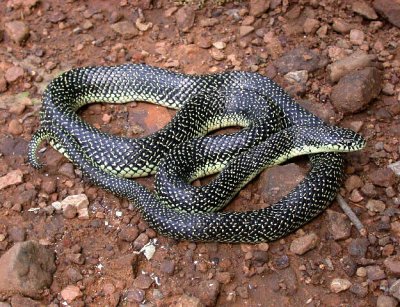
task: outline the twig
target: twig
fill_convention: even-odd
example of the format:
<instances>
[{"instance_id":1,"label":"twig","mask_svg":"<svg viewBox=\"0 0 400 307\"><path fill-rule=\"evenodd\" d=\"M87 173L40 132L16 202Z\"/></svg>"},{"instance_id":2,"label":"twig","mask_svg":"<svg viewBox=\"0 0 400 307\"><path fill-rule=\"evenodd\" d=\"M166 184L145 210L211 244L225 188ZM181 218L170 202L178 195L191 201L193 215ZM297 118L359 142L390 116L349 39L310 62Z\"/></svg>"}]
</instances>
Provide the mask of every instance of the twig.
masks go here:
<instances>
[{"instance_id":1,"label":"twig","mask_svg":"<svg viewBox=\"0 0 400 307\"><path fill-rule=\"evenodd\" d=\"M365 237L367 235L367 231L363 224L362 223L358 218L353 211L340 194L338 194L337 197L337 201L339 205L343 211L354 225L363 237Z\"/></svg>"}]
</instances>

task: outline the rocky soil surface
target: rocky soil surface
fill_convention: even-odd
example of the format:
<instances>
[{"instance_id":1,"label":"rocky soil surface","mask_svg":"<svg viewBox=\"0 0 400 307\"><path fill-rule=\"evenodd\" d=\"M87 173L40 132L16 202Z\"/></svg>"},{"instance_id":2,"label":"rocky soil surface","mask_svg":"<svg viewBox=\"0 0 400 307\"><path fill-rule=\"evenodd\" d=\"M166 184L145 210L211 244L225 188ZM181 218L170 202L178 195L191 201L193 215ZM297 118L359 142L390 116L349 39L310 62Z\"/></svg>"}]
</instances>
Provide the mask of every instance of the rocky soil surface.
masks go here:
<instances>
[{"instance_id":1,"label":"rocky soil surface","mask_svg":"<svg viewBox=\"0 0 400 307\"><path fill-rule=\"evenodd\" d=\"M74 1L0 0L0 306L280 306L396 306L400 298L400 184L400 28L400 2L396 0L297 0L256 0L231 2L220 5L210 1L181 5L168 0ZM346 179L340 192L368 231L367 236L362 236L343 213L336 202L325 212L300 230L276 242L251 245L179 242L160 236L147 226L131 204L85 182L77 168L48 146L38 154L47 166L38 171L27 164L27 144L39 124L40 97L48 81L69 68L92 65L111 65L140 62L188 73L206 73L237 69L258 72L275 80L305 107L330 123L348 127L362 134L369 141L365 150L347 155ZM174 115L173 111L140 102L124 105L91 105L80 112L83 118L104 132L132 137L144 136L163 127ZM306 160L296 160L262 173L234 199L228 210L242 210L260 208L279 199L302 179L306 171ZM151 178L137 180L148 187L153 183Z\"/></svg>"}]
</instances>

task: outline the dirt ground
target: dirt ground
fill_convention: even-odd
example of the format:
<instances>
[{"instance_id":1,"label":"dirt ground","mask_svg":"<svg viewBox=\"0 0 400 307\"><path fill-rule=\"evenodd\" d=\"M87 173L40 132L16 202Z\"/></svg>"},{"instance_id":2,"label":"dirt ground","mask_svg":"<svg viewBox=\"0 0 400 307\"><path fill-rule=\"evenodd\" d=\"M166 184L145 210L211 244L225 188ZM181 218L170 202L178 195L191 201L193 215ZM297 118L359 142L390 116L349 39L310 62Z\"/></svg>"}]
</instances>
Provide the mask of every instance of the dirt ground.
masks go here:
<instances>
[{"instance_id":1,"label":"dirt ground","mask_svg":"<svg viewBox=\"0 0 400 307\"><path fill-rule=\"evenodd\" d=\"M400 17L391 16L384 1L308 0L235 1L220 5L210 1L183 5L165 0L75 1L0 0L0 257L18 242L34 240L56 253L54 276L49 287L34 295L11 292L0 295L1 306L156 306L396 306L400 291L396 282L400 275L399 179L388 166L399 160L400 106ZM354 129L365 137L368 143L365 150L347 155L346 180L340 192L366 228L369 234L363 238L335 202L321 215L298 231L276 242L253 245L179 242L156 234L126 200L120 199L86 182L72 164L47 145L38 155L46 167L36 171L27 162L27 144L38 127L41 94L50 80L62 72L75 67L95 65L115 65L124 63L144 63L187 73L208 73L236 69L257 72L269 77L285 88L305 107L329 122ZM172 119L175 111L139 102L133 102L126 105L91 105L80 112L84 119L105 132L132 137L143 137L161 128ZM297 160L263 173L241 191L228 210L259 209L287 192L304 176L306 160ZM54 202L82 193L88 196L88 218L55 208ZM156 249L154 255L148 260L140 250L148 243ZM153 178L144 178L137 181L151 188ZM400 2L393 1L391 9L400 13Z\"/></svg>"}]
</instances>

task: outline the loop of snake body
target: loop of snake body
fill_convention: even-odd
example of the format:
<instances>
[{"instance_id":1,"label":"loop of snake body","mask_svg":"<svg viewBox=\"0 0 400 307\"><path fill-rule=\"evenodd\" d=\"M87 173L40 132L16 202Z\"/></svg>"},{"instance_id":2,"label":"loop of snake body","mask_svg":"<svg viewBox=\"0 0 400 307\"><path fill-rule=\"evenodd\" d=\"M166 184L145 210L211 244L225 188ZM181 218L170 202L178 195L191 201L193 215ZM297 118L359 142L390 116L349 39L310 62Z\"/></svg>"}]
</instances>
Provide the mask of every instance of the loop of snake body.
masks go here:
<instances>
[{"instance_id":1,"label":"loop of snake body","mask_svg":"<svg viewBox=\"0 0 400 307\"><path fill-rule=\"evenodd\" d=\"M358 150L365 146L363 138L350 130L326 125L318 118L301 107L274 82L258 74L237 71L217 74L197 76L181 74L141 64L128 64L114 67L94 67L74 69L63 74L50 83L44 94L41 115L41 127L34 135L30 144L29 160L33 166L40 168L36 155L37 149L43 139L48 139L53 147L62 153L81 169L91 182L133 202L150 226L162 234L178 239L201 241L240 242L257 242L274 240L295 230L323 211L335 197L343 176L343 159L339 153ZM76 112L81 106L93 102L124 103L135 100L145 101L179 109L176 115L166 127L148 137L136 139L108 135L92 127L80 119ZM242 187L262 170L292 157L310 153L311 171L295 189L277 203L265 209L242 212L213 212L224 207ZM155 173L158 168L156 179L159 195L154 194L131 180L120 177L137 177ZM189 182L201 176L221 172L214 183L198 188L192 187ZM230 135L204 137L209 131L232 125L245 127L238 132Z\"/></svg>"}]
</instances>

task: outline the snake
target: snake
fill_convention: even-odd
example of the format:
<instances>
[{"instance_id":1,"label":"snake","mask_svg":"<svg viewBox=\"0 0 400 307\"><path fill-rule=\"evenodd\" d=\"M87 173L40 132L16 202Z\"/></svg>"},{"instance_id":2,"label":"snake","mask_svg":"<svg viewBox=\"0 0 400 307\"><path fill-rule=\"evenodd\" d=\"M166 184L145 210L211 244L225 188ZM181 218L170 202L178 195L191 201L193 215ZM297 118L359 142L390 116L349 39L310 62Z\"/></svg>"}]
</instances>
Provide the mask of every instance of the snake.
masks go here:
<instances>
[{"instance_id":1,"label":"snake","mask_svg":"<svg viewBox=\"0 0 400 307\"><path fill-rule=\"evenodd\" d=\"M41 116L41 127L34 135L30 143L28 159L34 167L40 167L36 154L39 144L45 139L81 169L91 182L133 202L149 225L160 233L181 240L255 243L275 240L300 227L322 212L334 199L343 177L343 157L337 152L347 152L362 149L365 145L363 138L350 130L327 125L318 118L298 105L283 89L271 80L256 73L231 72L208 75L187 75L145 65L128 64L114 67L94 67L74 69L53 80L45 91ZM177 114L165 128L145 138L133 139L109 135L96 129L82 121L76 112L83 105L97 101L123 103L133 100L142 100L178 109ZM264 169L298 155L310 154L311 170L301 183L291 192L274 205L263 209L239 212L215 212L225 206L240 189ZM136 177L155 173L159 167L156 179L159 195L155 194L133 181L123 177ZM189 186L192 180L207 174L219 172L223 169L213 184L205 187L206 191ZM238 125L244 127L241 131L227 136L202 137L210 131L232 125Z\"/></svg>"}]
</instances>

